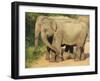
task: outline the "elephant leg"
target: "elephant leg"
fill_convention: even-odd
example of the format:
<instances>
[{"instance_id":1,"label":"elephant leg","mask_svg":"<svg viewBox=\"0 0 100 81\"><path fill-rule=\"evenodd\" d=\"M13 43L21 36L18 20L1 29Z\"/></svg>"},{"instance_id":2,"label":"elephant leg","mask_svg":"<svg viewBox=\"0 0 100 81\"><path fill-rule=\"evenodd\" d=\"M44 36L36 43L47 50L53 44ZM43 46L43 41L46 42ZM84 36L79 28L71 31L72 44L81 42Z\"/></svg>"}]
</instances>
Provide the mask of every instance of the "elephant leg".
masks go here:
<instances>
[{"instance_id":1,"label":"elephant leg","mask_svg":"<svg viewBox=\"0 0 100 81\"><path fill-rule=\"evenodd\" d=\"M65 60L64 56L65 58L65 49L66 47L65 46L61 46L61 52L62 60Z\"/></svg>"},{"instance_id":2,"label":"elephant leg","mask_svg":"<svg viewBox=\"0 0 100 81\"><path fill-rule=\"evenodd\" d=\"M55 42L52 44L55 48L56 46L57 51L55 52L55 56L56 62L59 62L63 60L63 55L62 54L63 52L61 48L61 42L60 44L57 40L57 42Z\"/></svg>"},{"instance_id":3,"label":"elephant leg","mask_svg":"<svg viewBox=\"0 0 100 81\"><path fill-rule=\"evenodd\" d=\"M75 49L74 48L76 48L76 45L72 45L71 50L70 49L71 57L72 59L75 59L76 54L75 54ZM80 50L78 52L80 52L79 54L80 54L78 57L80 57L81 54L81 49L79 48ZM77 53L77 52L76 52Z\"/></svg>"},{"instance_id":4,"label":"elephant leg","mask_svg":"<svg viewBox=\"0 0 100 81\"><path fill-rule=\"evenodd\" d=\"M61 51L62 51L61 47L62 39L62 35L61 30L59 30L55 32L53 42L52 41L52 46L56 48L57 51L55 52L56 56L56 62L59 62L63 60L63 57Z\"/></svg>"},{"instance_id":5,"label":"elephant leg","mask_svg":"<svg viewBox=\"0 0 100 81\"><path fill-rule=\"evenodd\" d=\"M47 46L47 51L46 56L46 60L50 60L50 51L52 51L52 49L51 48ZM47 37L48 42L51 44L52 44L53 38L53 36L48 36L50 37Z\"/></svg>"},{"instance_id":6,"label":"elephant leg","mask_svg":"<svg viewBox=\"0 0 100 81\"><path fill-rule=\"evenodd\" d=\"M69 51L70 49L70 53L73 53L73 46L70 46Z\"/></svg>"},{"instance_id":7,"label":"elephant leg","mask_svg":"<svg viewBox=\"0 0 100 81\"><path fill-rule=\"evenodd\" d=\"M52 51L50 51L51 58L56 60L56 62L62 61L62 56L63 58L61 51L61 44L60 46L58 42L58 44L54 42L53 41L52 46L56 48L58 50L56 52Z\"/></svg>"},{"instance_id":8,"label":"elephant leg","mask_svg":"<svg viewBox=\"0 0 100 81\"><path fill-rule=\"evenodd\" d=\"M84 48L82 46L81 51L81 60L85 60L86 57L84 53Z\"/></svg>"},{"instance_id":9,"label":"elephant leg","mask_svg":"<svg viewBox=\"0 0 100 81\"><path fill-rule=\"evenodd\" d=\"M77 61L81 60L81 47L76 46L75 49L75 59L73 60Z\"/></svg>"},{"instance_id":10,"label":"elephant leg","mask_svg":"<svg viewBox=\"0 0 100 81\"><path fill-rule=\"evenodd\" d=\"M67 59L74 59L73 49L74 51L74 49L72 45L66 45L65 52L68 52L66 53L67 55Z\"/></svg>"},{"instance_id":11,"label":"elephant leg","mask_svg":"<svg viewBox=\"0 0 100 81\"><path fill-rule=\"evenodd\" d=\"M58 47L57 48L59 52L57 53L56 54L56 62L59 62L64 60L63 56L64 50L62 50L60 46Z\"/></svg>"},{"instance_id":12,"label":"elephant leg","mask_svg":"<svg viewBox=\"0 0 100 81\"><path fill-rule=\"evenodd\" d=\"M48 61L53 62L57 61L56 60L56 56L55 51L54 53L51 49L50 54L50 60Z\"/></svg>"},{"instance_id":13,"label":"elephant leg","mask_svg":"<svg viewBox=\"0 0 100 81\"><path fill-rule=\"evenodd\" d=\"M73 45L70 45L69 48L69 55L70 59L74 59L73 49L74 51Z\"/></svg>"},{"instance_id":14,"label":"elephant leg","mask_svg":"<svg viewBox=\"0 0 100 81\"><path fill-rule=\"evenodd\" d=\"M60 62L64 60L62 55L61 54L57 54L56 57L56 62Z\"/></svg>"},{"instance_id":15,"label":"elephant leg","mask_svg":"<svg viewBox=\"0 0 100 81\"><path fill-rule=\"evenodd\" d=\"M47 46L46 56L46 60L50 60L50 50L52 50L48 47Z\"/></svg>"},{"instance_id":16,"label":"elephant leg","mask_svg":"<svg viewBox=\"0 0 100 81\"><path fill-rule=\"evenodd\" d=\"M68 52L69 48L69 47L70 46L66 45L65 51Z\"/></svg>"}]
</instances>

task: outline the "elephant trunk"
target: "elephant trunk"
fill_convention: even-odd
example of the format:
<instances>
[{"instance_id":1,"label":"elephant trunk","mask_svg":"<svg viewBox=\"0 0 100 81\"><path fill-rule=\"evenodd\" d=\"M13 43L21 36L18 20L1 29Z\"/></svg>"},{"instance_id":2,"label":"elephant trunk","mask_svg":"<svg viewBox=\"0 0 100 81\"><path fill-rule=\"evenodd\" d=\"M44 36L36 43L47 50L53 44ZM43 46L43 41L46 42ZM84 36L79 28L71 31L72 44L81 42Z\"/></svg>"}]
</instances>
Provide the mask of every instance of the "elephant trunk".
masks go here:
<instances>
[{"instance_id":1,"label":"elephant trunk","mask_svg":"<svg viewBox=\"0 0 100 81\"><path fill-rule=\"evenodd\" d=\"M56 53L58 52L56 47L51 44L47 38L47 37L46 33L42 30L41 35L43 41L46 46L50 48L50 49Z\"/></svg>"}]
</instances>

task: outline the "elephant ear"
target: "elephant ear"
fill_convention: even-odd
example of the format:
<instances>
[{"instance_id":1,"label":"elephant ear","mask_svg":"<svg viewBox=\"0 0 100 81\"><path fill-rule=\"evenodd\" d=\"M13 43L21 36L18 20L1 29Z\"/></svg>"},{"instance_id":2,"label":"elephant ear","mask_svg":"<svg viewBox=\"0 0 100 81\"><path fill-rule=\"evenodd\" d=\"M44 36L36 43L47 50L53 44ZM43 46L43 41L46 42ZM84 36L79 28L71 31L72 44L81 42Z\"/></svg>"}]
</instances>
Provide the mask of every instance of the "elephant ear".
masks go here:
<instances>
[{"instance_id":1,"label":"elephant ear","mask_svg":"<svg viewBox=\"0 0 100 81\"><path fill-rule=\"evenodd\" d=\"M55 21L53 20L51 20L51 28L52 28L55 33L57 29L57 25Z\"/></svg>"}]
</instances>

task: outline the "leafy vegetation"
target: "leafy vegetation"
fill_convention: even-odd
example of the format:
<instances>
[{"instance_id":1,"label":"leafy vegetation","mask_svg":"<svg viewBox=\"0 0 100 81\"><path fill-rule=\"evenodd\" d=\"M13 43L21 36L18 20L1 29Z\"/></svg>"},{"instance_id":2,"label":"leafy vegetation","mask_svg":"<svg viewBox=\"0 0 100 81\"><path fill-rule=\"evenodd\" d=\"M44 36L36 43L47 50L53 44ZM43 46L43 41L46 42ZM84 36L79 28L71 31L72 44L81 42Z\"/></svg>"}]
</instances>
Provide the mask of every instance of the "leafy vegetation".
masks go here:
<instances>
[{"instance_id":1,"label":"leafy vegetation","mask_svg":"<svg viewBox=\"0 0 100 81\"><path fill-rule=\"evenodd\" d=\"M26 68L28 68L32 66L32 64L36 63L36 62L39 58L40 57L45 53L45 47L38 46L40 47L36 50L34 50L34 47L30 47L26 48L26 55L25 60L26 58L26 63L25 64Z\"/></svg>"}]
</instances>

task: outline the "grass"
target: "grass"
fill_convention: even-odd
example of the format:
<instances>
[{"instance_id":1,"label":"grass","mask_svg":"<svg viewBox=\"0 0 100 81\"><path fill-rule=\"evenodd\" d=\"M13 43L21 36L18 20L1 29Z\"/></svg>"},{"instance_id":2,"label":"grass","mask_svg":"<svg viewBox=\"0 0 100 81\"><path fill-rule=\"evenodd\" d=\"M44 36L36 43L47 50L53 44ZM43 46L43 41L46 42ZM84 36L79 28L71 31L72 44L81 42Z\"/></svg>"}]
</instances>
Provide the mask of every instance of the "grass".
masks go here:
<instances>
[{"instance_id":1,"label":"grass","mask_svg":"<svg viewBox=\"0 0 100 81\"><path fill-rule=\"evenodd\" d=\"M30 68L32 65L32 64L36 63L37 60L42 56L43 56L46 50L46 48L42 46L39 46L38 49L34 49L34 47L27 47L26 49L25 62L25 66L26 68Z\"/></svg>"}]
</instances>

